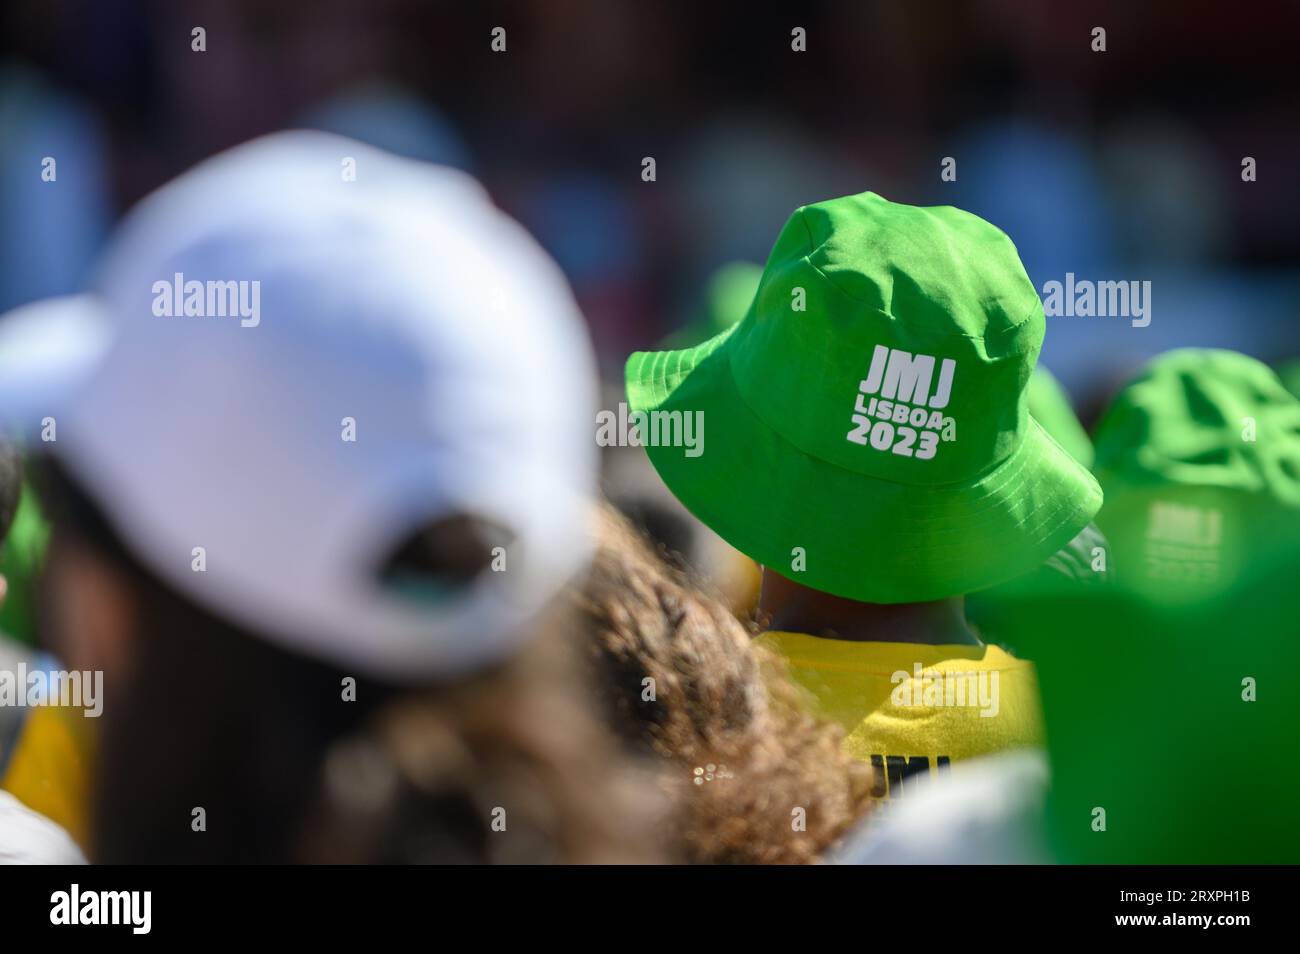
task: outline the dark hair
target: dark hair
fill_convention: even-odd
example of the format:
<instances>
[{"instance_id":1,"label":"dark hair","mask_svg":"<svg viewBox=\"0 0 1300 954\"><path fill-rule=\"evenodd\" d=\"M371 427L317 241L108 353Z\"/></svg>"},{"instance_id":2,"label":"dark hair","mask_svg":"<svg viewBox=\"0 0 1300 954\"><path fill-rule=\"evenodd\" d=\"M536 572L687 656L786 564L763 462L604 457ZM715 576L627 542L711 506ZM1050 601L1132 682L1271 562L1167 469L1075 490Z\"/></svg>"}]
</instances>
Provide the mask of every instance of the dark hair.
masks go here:
<instances>
[{"instance_id":1,"label":"dark hair","mask_svg":"<svg viewBox=\"0 0 1300 954\"><path fill-rule=\"evenodd\" d=\"M559 626L498 668L452 685L410 689L356 676L356 701L342 704L343 679L356 675L280 648L181 596L137 562L95 504L61 466L45 462L39 484L55 531L92 548L124 576L139 605L128 685L107 686L93 796L91 858L98 863L360 861L622 860L647 858L648 811L609 774L617 747L591 718L584 686L574 683L578 667L562 644L572 631ZM427 565L440 546L402 546L416 564ZM510 812L509 836L491 829L497 807ZM206 811L206 832L191 831L195 808Z\"/></svg>"},{"instance_id":2,"label":"dark hair","mask_svg":"<svg viewBox=\"0 0 1300 954\"><path fill-rule=\"evenodd\" d=\"M22 458L16 447L8 442L0 440L0 542L4 541L10 530L21 498L24 476Z\"/></svg>"}]
</instances>

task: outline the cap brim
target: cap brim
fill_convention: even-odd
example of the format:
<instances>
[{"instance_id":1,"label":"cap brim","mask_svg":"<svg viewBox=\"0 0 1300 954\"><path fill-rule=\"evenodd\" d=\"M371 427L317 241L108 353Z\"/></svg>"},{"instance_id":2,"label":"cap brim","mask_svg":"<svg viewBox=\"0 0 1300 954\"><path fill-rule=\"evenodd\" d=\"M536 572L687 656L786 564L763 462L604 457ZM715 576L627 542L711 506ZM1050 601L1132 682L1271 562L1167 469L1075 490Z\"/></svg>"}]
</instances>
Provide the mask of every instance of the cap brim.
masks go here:
<instances>
[{"instance_id":1,"label":"cap brim","mask_svg":"<svg viewBox=\"0 0 1300 954\"><path fill-rule=\"evenodd\" d=\"M39 434L44 418L54 417L69 404L77 390L99 363L110 342L109 322L100 303L90 294L47 299L15 309L0 318L0 424L11 437L26 438Z\"/></svg>"},{"instance_id":2,"label":"cap brim","mask_svg":"<svg viewBox=\"0 0 1300 954\"><path fill-rule=\"evenodd\" d=\"M744 402L733 378L728 350L730 330L692 349L631 355L625 372L630 409L703 412L703 452L689 458L681 447L646 447L649 457L667 486L692 513L736 548L765 566L824 592L872 603L922 602L964 594L1011 579L1036 567L1067 543L1094 517L1102 502L1101 490L1093 477L1032 419L1018 448L996 468L969 482L930 486L905 485L864 476L805 454L766 425Z\"/></svg>"}]
</instances>

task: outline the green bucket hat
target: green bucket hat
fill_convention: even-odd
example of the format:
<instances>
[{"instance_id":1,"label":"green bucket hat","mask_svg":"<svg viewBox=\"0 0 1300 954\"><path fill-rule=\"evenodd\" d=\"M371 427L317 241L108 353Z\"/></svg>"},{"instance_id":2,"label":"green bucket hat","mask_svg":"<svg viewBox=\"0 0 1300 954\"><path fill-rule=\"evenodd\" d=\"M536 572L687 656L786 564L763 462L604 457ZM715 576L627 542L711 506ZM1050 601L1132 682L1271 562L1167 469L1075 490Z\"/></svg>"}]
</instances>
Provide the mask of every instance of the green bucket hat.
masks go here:
<instances>
[{"instance_id":1,"label":"green bucket hat","mask_svg":"<svg viewBox=\"0 0 1300 954\"><path fill-rule=\"evenodd\" d=\"M752 306L738 325L691 349L632 354L625 369L629 405L650 428L641 440L666 485L701 520L748 557L824 592L873 603L921 602L962 594L1026 573L1068 543L1101 507L1101 492L1091 475L1031 418L1025 392L1044 336L1044 310L1008 236L978 217L951 207L915 208L866 193L799 208L778 235ZM657 438L688 417L707 426L707 438L689 453Z\"/></svg>"},{"instance_id":2,"label":"green bucket hat","mask_svg":"<svg viewBox=\"0 0 1300 954\"><path fill-rule=\"evenodd\" d=\"M1240 576L1261 550L1281 548L1300 522L1300 403L1265 364L1240 353L1214 349L1179 349L1156 357L1112 400L1096 429L1096 472L1106 492L1106 504L1097 521L1115 548L1118 575L1147 595L1203 596Z\"/></svg>"}]
</instances>

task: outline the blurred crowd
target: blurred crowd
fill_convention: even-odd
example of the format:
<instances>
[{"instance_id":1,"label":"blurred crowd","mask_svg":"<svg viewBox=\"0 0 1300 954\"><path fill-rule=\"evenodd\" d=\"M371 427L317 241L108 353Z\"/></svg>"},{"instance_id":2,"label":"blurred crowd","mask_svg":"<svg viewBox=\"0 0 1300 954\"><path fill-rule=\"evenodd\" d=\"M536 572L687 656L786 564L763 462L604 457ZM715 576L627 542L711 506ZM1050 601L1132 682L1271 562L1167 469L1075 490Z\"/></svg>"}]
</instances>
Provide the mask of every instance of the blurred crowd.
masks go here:
<instances>
[{"instance_id":1,"label":"blurred crowd","mask_svg":"<svg viewBox=\"0 0 1300 954\"><path fill-rule=\"evenodd\" d=\"M14 0L2 14L0 99L4 117L0 307L76 289L112 222L136 200L203 157L275 129L303 125L325 128L413 157L467 167L554 254L574 286L607 374L616 374L625 355L680 325L706 276L733 258L761 262L786 215L799 204L869 188L891 199L921 205L951 201L1014 234L1035 286L1065 275L1156 279L1156 318L1140 336L1062 320L1049 338L1045 358L1091 417L1105 395L1146 357L1180 343L1237 347L1271 361L1290 355L1288 319L1297 301L1298 198L1287 177L1300 144L1291 106L1298 88L1287 42L1296 14L1289 3L1263 4L1248 16L1189 15L1180 3L1085 3L1049 10L1033 2L981 0L939 5L821 2L781 12L706 4L662 7L600 2L444 4L391 0L368 3ZM37 188L21 171L34 150L60 156L64 210L32 205ZM1258 160L1257 182L1241 182L1240 164L1246 155ZM943 157L957 158L956 182L939 179ZM207 29L207 52L190 50L195 25ZM790 50L794 27L807 30L807 53ZM1106 28L1106 52L1094 52L1090 30ZM645 156L657 161L656 182L640 179ZM506 29L504 52L491 49L496 26Z\"/></svg>"}]
</instances>

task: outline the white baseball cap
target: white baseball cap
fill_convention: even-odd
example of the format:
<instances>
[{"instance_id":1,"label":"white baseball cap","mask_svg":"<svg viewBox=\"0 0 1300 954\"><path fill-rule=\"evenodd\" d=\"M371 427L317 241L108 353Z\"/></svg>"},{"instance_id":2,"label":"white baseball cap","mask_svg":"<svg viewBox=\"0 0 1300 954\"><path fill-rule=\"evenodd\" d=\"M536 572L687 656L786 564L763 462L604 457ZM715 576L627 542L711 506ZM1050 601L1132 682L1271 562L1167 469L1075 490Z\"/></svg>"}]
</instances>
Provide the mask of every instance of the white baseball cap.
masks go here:
<instances>
[{"instance_id":1,"label":"white baseball cap","mask_svg":"<svg viewBox=\"0 0 1300 954\"><path fill-rule=\"evenodd\" d=\"M395 157L339 136L289 131L255 140L204 162L140 202L111 241L92 294L26 305L0 320L0 417L35 449L53 452L95 501L141 563L195 602L294 651L386 678L409 681L457 675L506 656L529 634L530 622L588 557L590 500L596 468L593 434L596 372L584 326L566 281L542 249L463 172ZM379 565L405 538L433 520L460 513L505 527L514 540L475 581L436 600L415 601L380 582Z\"/></svg>"}]
</instances>

